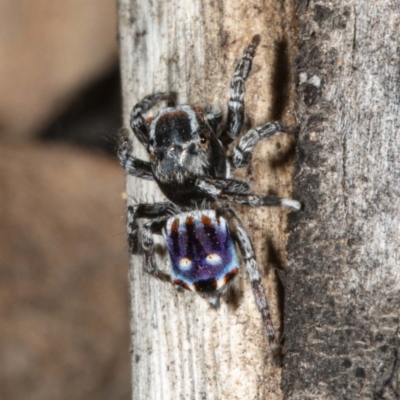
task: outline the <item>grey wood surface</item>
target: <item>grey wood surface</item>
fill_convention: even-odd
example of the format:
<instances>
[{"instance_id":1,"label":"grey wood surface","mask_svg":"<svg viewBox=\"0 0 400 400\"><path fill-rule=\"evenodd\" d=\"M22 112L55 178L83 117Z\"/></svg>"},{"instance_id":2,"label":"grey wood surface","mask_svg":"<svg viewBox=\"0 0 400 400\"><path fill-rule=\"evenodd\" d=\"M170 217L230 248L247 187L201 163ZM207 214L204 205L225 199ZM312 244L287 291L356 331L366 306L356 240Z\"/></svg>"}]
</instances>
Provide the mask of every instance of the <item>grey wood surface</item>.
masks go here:
<instances>
[{"instance_id":1,"label":"grey wood surface","mask_svg":"<svg viewBox=\"0 0 400 400\"><path fill-rule=\"evenodd\" d=\"M287 124L293 123L291 80L291 41L294 34L292 25L294 10L290 2L260 1L237 2L233 1L137 0L119 0L119 31L125 126L129 125L129 113L133 105L144 96L155 91L172 90L178 92L179 103L214 104L221 106L225 117L229 90L229 82L238 59L255 34L260 34L262 38L247 85L246 102L247 127L255 126L272 119L278 119ZM266 338L244 269L232 290L223 300L219 311L212 310L204 300L194 293L180 292L170 285L157 281L143 272L141 258L132 257L130 272L132 307L131 329L132 333L133 399L279 399L283 397L280 387L281 369L271 365ZM275 269L284 267L287 211L278 209L247 210L237 208L255 243L257 257L262 269L264 283L267 289L274 325L279 335L281 327L282 290ZM258 146L251 167L236 176L252 182L254 190L259 193L273 193L290 198L294 141L282 135ZM128 203L163 199L155 184L128 177L127 182ZM147 159L145 152L134 136L135 155ZM162 264L166 270L169 264L165 259L165 250L161 242L158 247Z\"/></svg>"},{"instance_id":2,"label":"grey wood surface","mask_svg":"<svg viewBox=\"0 0 400 400\"><path fill-rule=\"evenodd\" d=\"M396 1L308 1L297 1L299 36L297 63L298 97L296 113L301 125L294 179L294 195L306 204L303 213L290 217L287 273L285 281L285 353L282 384L285 399L400 399L399 325L400 303L400 164L399 73L400 3Z\"/></svg>"}]
</instances>

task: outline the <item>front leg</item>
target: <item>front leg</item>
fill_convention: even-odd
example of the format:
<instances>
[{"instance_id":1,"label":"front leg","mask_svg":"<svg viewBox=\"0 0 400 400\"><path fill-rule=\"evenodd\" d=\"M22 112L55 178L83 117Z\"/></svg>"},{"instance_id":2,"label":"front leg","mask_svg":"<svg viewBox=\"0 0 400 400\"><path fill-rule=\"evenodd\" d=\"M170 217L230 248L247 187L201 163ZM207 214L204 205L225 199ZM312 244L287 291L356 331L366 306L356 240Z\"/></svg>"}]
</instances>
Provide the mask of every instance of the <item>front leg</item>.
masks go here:
<instances>
[{"instance_id":1,"label":"front leg","mask_svg":"<svg viewBox=\"0 0 400 400\"><path fill-rule=\"evenodd\" d=\"M250 130L242 137L237 145L233 148L232 155L229 160L233 169L241 168L248 164L251 158L251 154L254 148L257 144L260 141L268 139L281 133L294 133L297 129L294 127L290 127L283 125L276 121L268 122L261 126Z\"/></svg>"},{"instance_id":2,"label":"front leg","mask_svg":"<svg viewBox=\"0 0 400 400\"><path fill-rule=\"evenodd\" d=\"M252 65L252 61L254 57L256 49L261 39L259 35L255 35L253 38L251 43L244 52L242 57L238 63L233 77L231 81L230 90L230 97L228 105L228 115L225 132L224 131L221 138L224 143L228 143L234 140L240 132L243 126L244 118L244 104L245 82L250 72Z\"/></svg>"},{"instance_id":3,"label":"front leg","mask_svg":"<svg viewBox=\"0 0 400 400\"><path fill-rule=\"evenodd\" d=\"M136 158L131 155L132 151L132 145L129 139L128 133L126 129L122 128L119 135L118 156L120 163L125 170L128 174L148 180L154 180L152 172L150 163Z\"/></svg>"},{"instance_id":4,"label":"front leg","mask_svg":"<svg viewBox=\"0 0 400 400\"><path fill-rule=\"evenodd\" d=\"M210 107L212 106L207 105L204 110L205 110L207 120L212 129L215 134L217 134L218 128L218 126L222 119L222 113L220 109L215 107L216 108Z\"/></svg>"},{"instance_id":5,"label":"front leg","mask_svg":"<svg viewBox=\"0 0 400 400\"><path fill-rule=\"evenodd\" d=\"M149 143L149 134L147 125L143 115L145 113L162 100L166 100L174 104L176 95L175 93L169 92L161 92L159 93L155 93L147 96L134 106L131 113L130 125L134 133L140 142L148 149Z\"/></svg>"}]
</instances>

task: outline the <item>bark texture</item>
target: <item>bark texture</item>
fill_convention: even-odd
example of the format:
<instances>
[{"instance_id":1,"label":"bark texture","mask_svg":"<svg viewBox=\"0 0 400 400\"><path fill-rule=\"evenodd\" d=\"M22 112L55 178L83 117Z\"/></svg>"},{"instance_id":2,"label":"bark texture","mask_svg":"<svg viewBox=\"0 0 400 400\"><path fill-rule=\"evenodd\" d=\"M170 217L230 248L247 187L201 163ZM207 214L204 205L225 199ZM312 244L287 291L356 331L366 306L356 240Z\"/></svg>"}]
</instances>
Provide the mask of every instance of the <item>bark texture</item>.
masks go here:
<instances>
[{"instance_id":1,"label":"bark texture","mask_svg":"<svg viewBox=\"0 0 400 400\"><path fill-rule=\"evenodd\" d=\"M124 124L129 127L129 114L132 106L140 99L151 92L171 90L178 92L178 103L213 104L219 105L225 114L229 93L229 82L238 59L254 34L260 34L262 38L247 85L246 99L247 127L259 125L267 120L278 119L287 124L292 123L290 87L291 62L288 50L292 31L293 10L290 2L262 1L241 2L224 0L213 1L159 0L119 0L119 33L124 102ZM266 338L244 269L233 288L223 301L219 311L212 310L205 301L196 294L178 291L170 285L157 281L144 273L141 258L132 257L130 273L132 304L132 337L133 399L280 399L280 368L271 366ZM274 324L278 334L280 330L280 316L279 283L274 269L285 263L286 223L287 212L278 209L244 210L240 214L255 243L257 258L262 268L263 280L268 292ZM293 142L283 135L258 146L250 168L239 177L252 180L254 190L259 193L273 193L289 197L291 188L291 163L293 159ZM161 200L162 196L155 184L127 177L128 203ZM158 247L161 265L167 270L169 264L165 260L165 249L161 243ZM136 157L147 158L144 150L133 137Z\"/></svg>"},{"instance_id":2,"label":"bark texture","mask_svg":"<svg viewBox=\"0 0 400 400\"><path fill-rule=\"evenodd\" d=\"M399 64L400 3L394 0L366 1L297 1L297 11L299 31L297 115L302 128L297 150L293 196L302 200L306 206L304 212L290 218L291 232L288 245L288 264L285 285L286 300L284 317L286 352L283 373L283 388L286 399L400 399L399 323L400 305L400 212L400 173Z\"/></svg>"}]
</instances>

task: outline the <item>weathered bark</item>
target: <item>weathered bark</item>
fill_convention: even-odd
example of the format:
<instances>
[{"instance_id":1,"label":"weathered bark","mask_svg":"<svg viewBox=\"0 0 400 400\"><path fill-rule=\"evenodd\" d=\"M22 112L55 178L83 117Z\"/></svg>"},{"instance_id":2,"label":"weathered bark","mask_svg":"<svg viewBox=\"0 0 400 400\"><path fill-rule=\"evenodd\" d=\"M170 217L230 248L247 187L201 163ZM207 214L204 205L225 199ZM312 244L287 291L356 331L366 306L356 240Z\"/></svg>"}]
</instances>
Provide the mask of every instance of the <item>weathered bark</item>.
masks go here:
<instances>
[{"instance_id":1,"label":"weathered bark","mask_svg":"<svg viewBox=\"0 0 400 400\"><path fill-rule=\"evenodd\" d=\"M123 85L125 126L129 125L129 114L132 107L140 98L152 92L170 90L178 92L179 102L203 105L207 103L219 105L225 113L229 90L229 82L238 59L254 34L260 34L262 38L248 83L246 97L247 127L256 126L268 120L278 119L287 124L294 123L291 111L289 42L292 35L292 2L256 1L146 0L119 0L119 31ZM133 399L281 399L280 369L272 365L267 355L269 350L259 314L244 270L219 310L212 310L204 300L195 294L178 292L170 285L157 281L143 272L141 258L133 257L131 262L132 334ZM267 289L275 328L280 332L280 316L279 283L274 269L285 263L286 219L287 212L279 209L245 210L240 208L240 213L254 240L258 260L262 268L264 283ZM293 141L282 135L258 146L251 165L240 177L252 180L254 191L261 193L274 192L282 196L290 197ZM128 202L163 199L156 185L128 177L127 184ZM132 136L135 146L135 155L146 159L145 151ZM168 269L164 251L160 258L164 255L163 267Z\"/></svg>"},{"instance_id":2,"label":"weathered bark","mask_svg":"<svg viewBox=\"0 0 400 400\"><path fill-rule=\"evenodd\" d=\"M400 10L398 0L329 1L297 1L299 34L298 71L298 96L297 114L301 128L294 179L294 196L304 201L305 211L290 218L291 232L288 245L288 263L285 284L285 344L286 350L283 373L283 388L286 399L400 399L399 323L400 305L400 218L399 208L400 181L399 56Z\"/></svg>"}]
</instances>

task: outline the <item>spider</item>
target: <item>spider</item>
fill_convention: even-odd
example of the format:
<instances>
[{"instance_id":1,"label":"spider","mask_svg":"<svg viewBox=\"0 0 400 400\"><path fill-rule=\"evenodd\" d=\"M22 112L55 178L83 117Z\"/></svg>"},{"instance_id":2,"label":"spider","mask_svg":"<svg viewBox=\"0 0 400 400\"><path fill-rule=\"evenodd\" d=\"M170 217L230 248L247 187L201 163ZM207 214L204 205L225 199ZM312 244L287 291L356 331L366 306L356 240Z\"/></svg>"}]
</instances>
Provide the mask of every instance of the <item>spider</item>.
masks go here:
<instances>
[{"instance_id":1,"label":"spider","mask_svg":"<svg viewBox=\"0 0 400 400\"><path fill-rule=\"evenodd\" d=\"M294 129L275 122L268 122L247 132L229 152L229 146L241 132L244 121L244 104L245 82L249 74L256 49L260 41L260 35L255 35L237 65L230 86L227 122L221 129L222 114L220 110L213 110L209 105L203 108L189 105L174 105L175 94L170 92L155 93L147 96L134 106L131 115L130 125L136 137L147 150L151 161L143 161L132 156L132 145L126 129L122 129L120 137L118 155L121 164L128 174L148 180L154 180L169 201L150 204L138 204L127 208L127 225L129 252L136 253L140 248L144 256L144 268L146 272L189 290L196 291L208 300L212 306L217 307L221 296L240 269L234 242L238 244L250 281L257 307L261 314L271 347L275 347L275 335L265 291L249 234L234 211L229 207L229 203L238 203L254 207L267 206L283 206L299 211L302 205L295 200L252 193L249 183L231 178L231 172L248 164L253 150L258 142L283 132L292 133ZM155 260L153 234L163 234L170 255L172 276L158 270ZM169 107L163 109L153 118L145 120L143 114L162 101L169 101ZM150 219L143 226L140 241L138 237L139 228L138 219Z\"/></svg>"}]
</instances>

